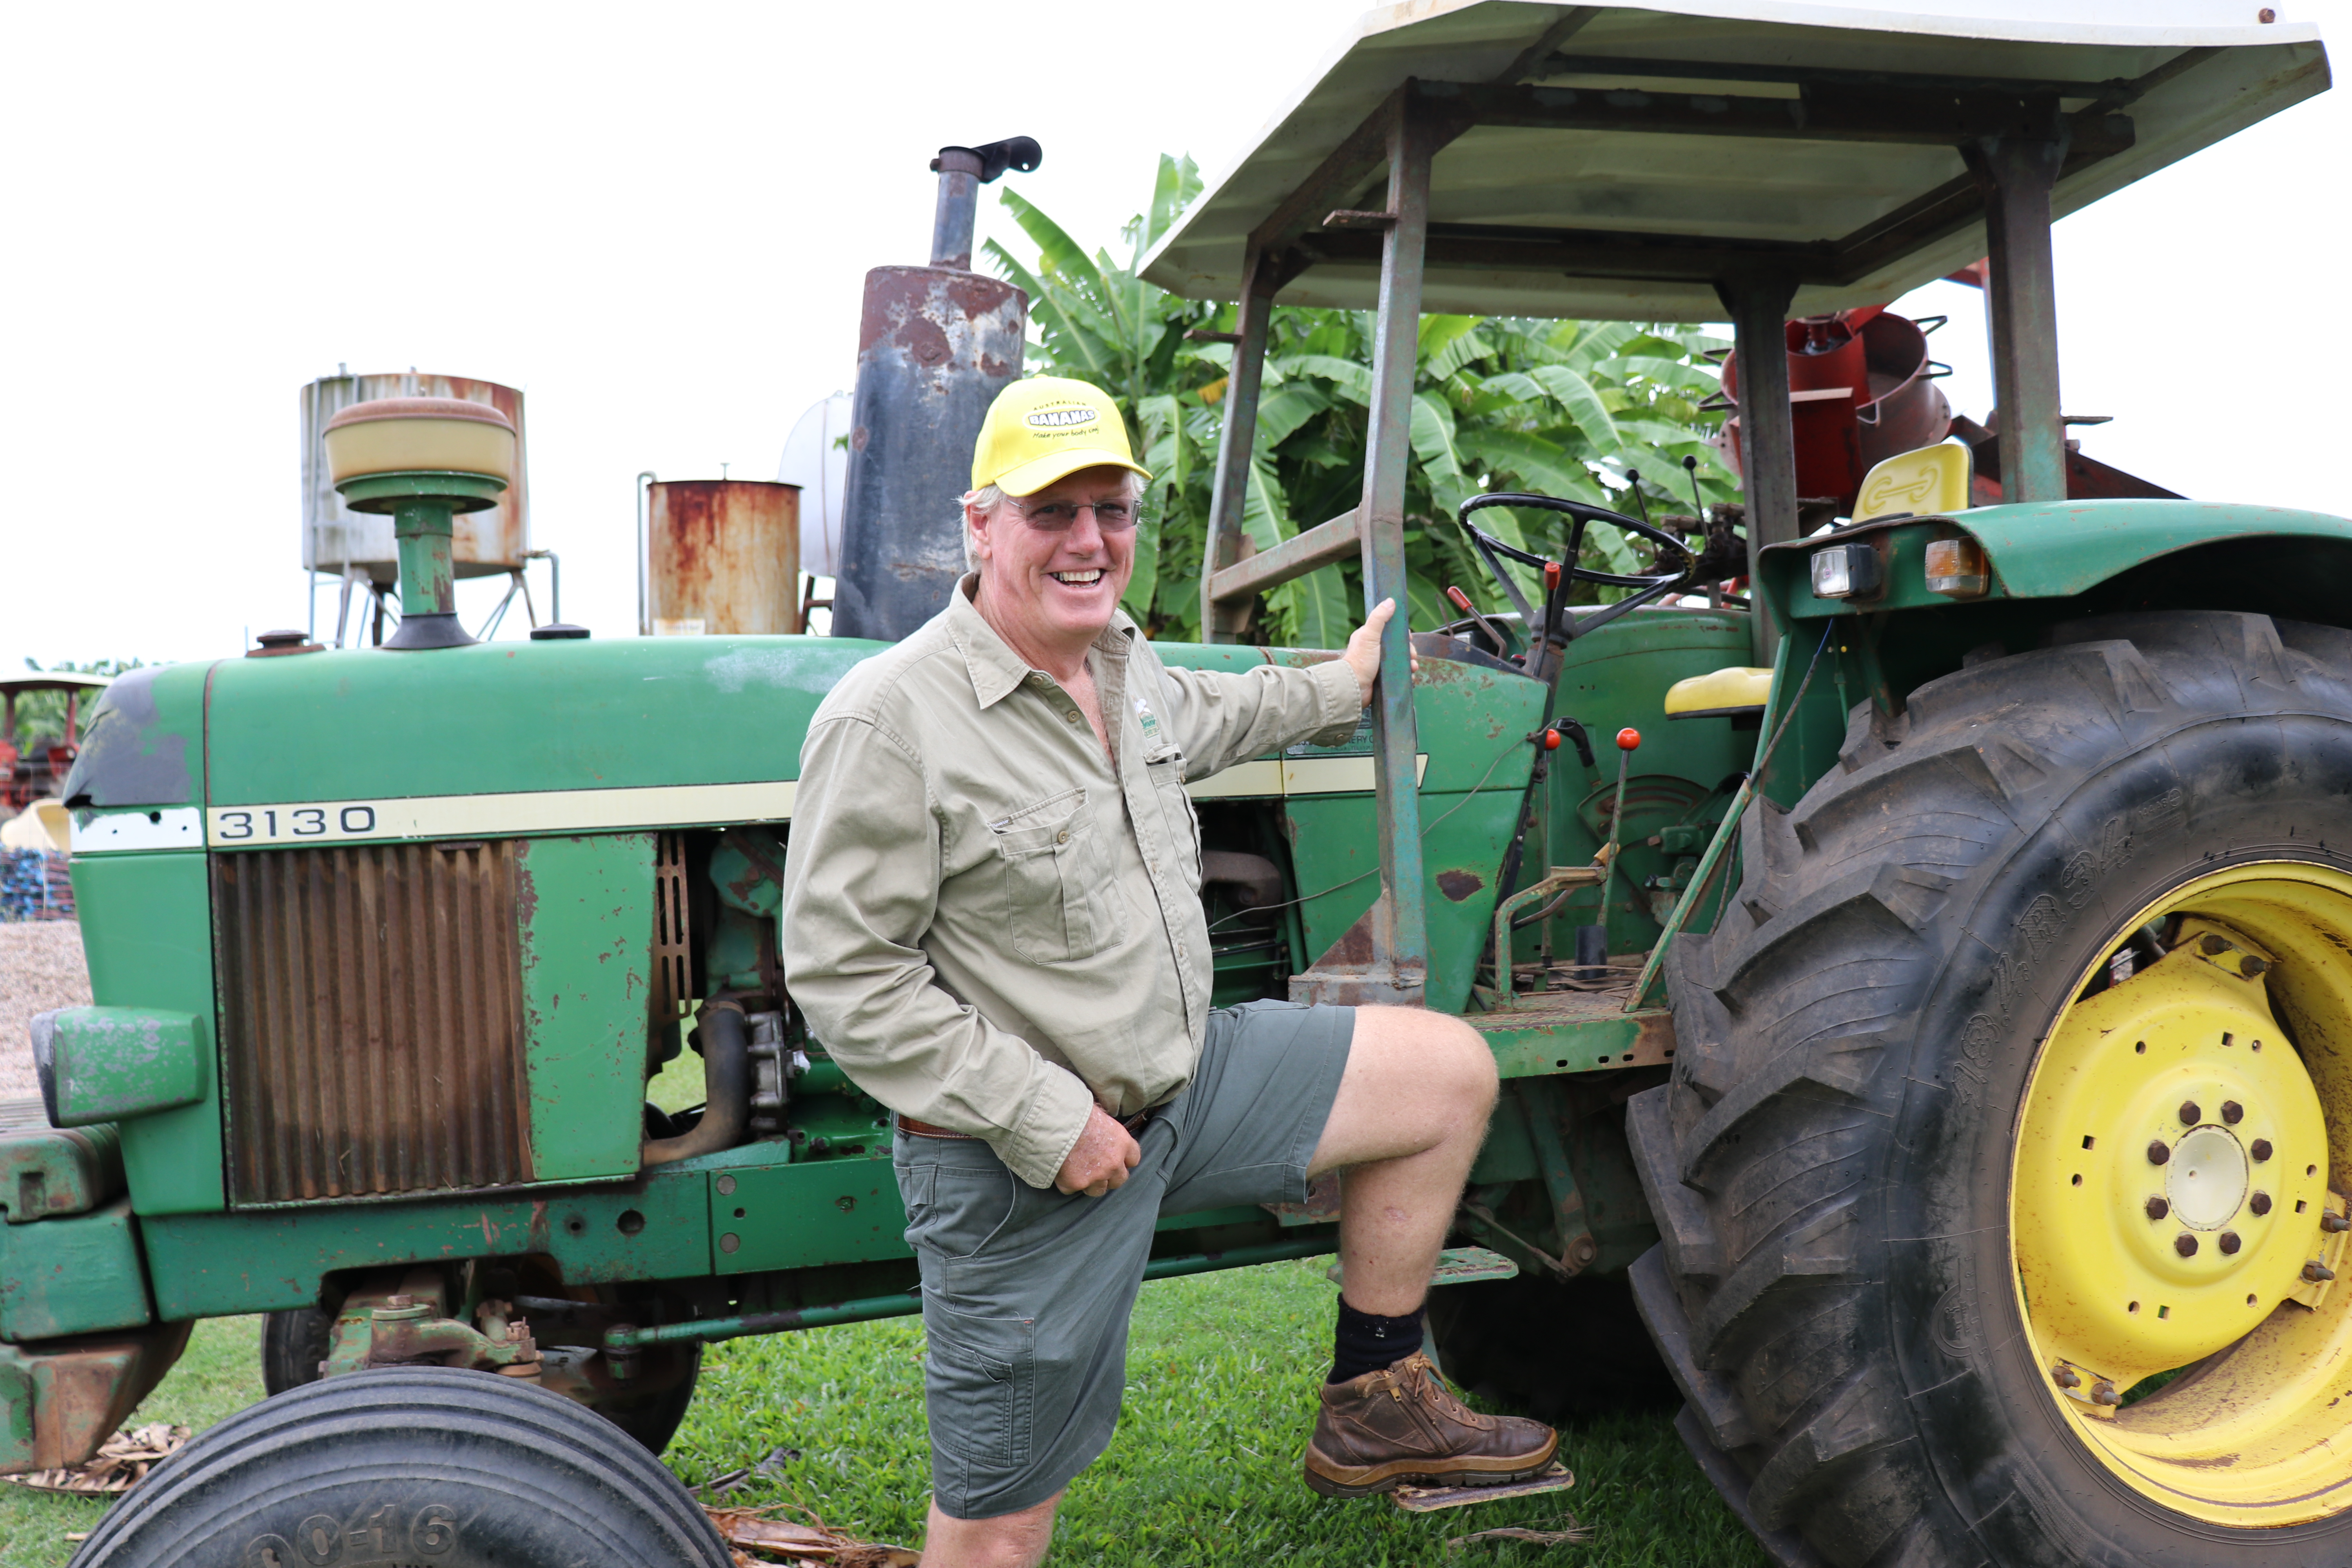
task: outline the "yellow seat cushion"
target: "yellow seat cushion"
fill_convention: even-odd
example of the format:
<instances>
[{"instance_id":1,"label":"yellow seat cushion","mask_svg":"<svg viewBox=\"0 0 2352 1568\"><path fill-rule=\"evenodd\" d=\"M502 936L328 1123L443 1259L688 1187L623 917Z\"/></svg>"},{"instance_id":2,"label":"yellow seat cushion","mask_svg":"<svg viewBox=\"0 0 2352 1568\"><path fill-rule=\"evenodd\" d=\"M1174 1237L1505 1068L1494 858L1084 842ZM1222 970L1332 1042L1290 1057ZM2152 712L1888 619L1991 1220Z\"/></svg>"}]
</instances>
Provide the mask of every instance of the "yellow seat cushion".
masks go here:
<instances>
[{"instance_id":1,"label":"yellow seat cushion","mask_svg":"<svg viewBox=\"0 0 2352 1568\"><path fill-rule=\"evenodd\" d=\"M1767 668L1731 667L1674 683L1664 699L1664 712L1673 719L1761 713L1769 696L1772 671Z\"/></svg>"}]
</instances>

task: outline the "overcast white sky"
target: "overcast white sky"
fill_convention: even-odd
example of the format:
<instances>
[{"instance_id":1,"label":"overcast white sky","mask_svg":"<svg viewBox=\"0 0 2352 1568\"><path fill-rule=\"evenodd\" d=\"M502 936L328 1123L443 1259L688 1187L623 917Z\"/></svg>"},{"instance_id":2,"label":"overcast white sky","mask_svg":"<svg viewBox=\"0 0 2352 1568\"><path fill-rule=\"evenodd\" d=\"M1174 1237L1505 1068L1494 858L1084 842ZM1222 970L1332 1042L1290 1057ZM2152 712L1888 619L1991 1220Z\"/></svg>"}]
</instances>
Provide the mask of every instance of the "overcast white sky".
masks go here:
<instances>
[{"instance_id":1,"label":"overcast white sky","mask_svg":"<svg viewBox=\"0 0 2352 1568\"><path fill-rule=\"evenodd\" d=\"M563 555L566 618L619 636L635 624L632 476L770 478L796 415L852 378L861 279L868 266L926 259L937 146L1029 133L1046 150L1040 172L1006 177L1087 243L1107 242L1144 197L1157 153L1192 151L1213 172L1234 153L1364 0L1197 0L1049 13L940 3L591 5L471 1L393 5L7 5L0 17L0 443L9 493L0 516L0 664L137 656L153 662L234 654L247 630L306 621L299 537L299 388L334 368L437 371L515 384L528 394L534 542ZM2346 206L2352 110L2332 91L2060 225L2057 242L2066 407L2117 419L2084 436L2093 455L2199 497L2351 510L2332 460L2344 445L2335 354L2352 231ZM1956 407L1981 416L1990 401L1979 296L1938 284L1898 308L1956 316L1935 342ZM2282 14L2351 37L2352 0L2286 5ZM460 605L472 623L493 589L469 583ZM1011 230L988 191L981 234Z\"/></svg>"}]
</instances>

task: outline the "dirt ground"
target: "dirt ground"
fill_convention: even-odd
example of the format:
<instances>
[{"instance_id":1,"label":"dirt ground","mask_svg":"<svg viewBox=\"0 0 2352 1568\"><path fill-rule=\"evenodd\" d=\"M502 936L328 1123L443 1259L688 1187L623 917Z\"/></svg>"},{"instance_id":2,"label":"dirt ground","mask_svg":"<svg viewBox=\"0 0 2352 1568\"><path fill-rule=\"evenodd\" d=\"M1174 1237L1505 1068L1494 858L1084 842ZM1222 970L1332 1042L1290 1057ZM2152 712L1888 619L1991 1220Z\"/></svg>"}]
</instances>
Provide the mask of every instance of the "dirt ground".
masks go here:
<instances>
[{"instance_id":1,"label":"dirt ground","mask_svg":"<svg viewBox=\"0 0 2352 1568\"><path fill-rule=\"evenodd\" d=\"M89 1004L91 995L78 921L0 922L0 1099L26 1098L38 1094L30 1056L29 1022L35 1014L57 1007Z\"/></svg>"}]
</instances>

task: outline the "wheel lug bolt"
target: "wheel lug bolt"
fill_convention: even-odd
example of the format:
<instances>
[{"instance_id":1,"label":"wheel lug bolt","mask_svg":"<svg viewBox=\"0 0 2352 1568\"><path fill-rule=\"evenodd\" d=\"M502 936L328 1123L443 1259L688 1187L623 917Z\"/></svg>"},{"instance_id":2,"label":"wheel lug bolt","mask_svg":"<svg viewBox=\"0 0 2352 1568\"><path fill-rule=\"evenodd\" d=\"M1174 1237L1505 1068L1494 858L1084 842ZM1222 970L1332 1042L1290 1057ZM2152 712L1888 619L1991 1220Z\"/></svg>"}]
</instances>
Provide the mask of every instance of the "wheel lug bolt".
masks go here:
<instances>
[{"instance_id":1,"label":"wheel lug bolt","mask_svg":"<svg viewBox=\"0 0 2352 1568\"><path fill-rule=\"evenodd\" d=\"M2193 1127L2201 1121L2201 1108L2194 1100L2183 1101L2178 1109L2179 1119L2185 1125Z\"/></svg>"},{"instance_id":2,"label":"wheel lug bolt","mask_svg":"<svg viewBox=\"0 0 2352 1568\"><path fill-rule=\"evenodd\" d=\"M2217 956L2227 951L2231 945L2227 940L2217 934L2209 932L2200 939L2200 946L2202 952L2208 956Z\"/></svg>"},{"instance_id":3,"label":"wheel lug bolt","mask_svg":"<svg viewBox=\"0 0 2352 1568\"><path fill-rule=\"evenodd\" d=\"M2267 962L2259 957L2250 954L2242 959L2240 972L2245 978L2252 978L2258 976L2267 970Z\"/></svg>"},{"instance_id":4,"label":"wheel lug bolt","mask_svg":"<svg viewBox=\"0 0 2352 1568\"><path fill-rule=\"evenodd\" d=\"M2305 1262L2301 1271L2301 1276L2305 1281L2317 1282L2331 1280L2335 1278L2334 1271L2315 1260Z\"/></svg>"},{"instance_id":5,"label":"wheel lug bolt","mask_svg":"<svg viewBox=\"0 0 2352 1568\"><path fill-rule=\"evenodd\" d=\"M2147 1158L2151 1164L2161 1166L2168 1162L2170 1155L2170 1149L2162 1140L2152 1140L2147 1146Z\"/></svg>"},{"instance_id":6,"label":"wheel lug bolt","mask_svg":"<svg viewBox=\"0 0 2352 1568\"><path fill-rule=\"evenodd\" d=\"M2324 1232L2332 1233L2339 1233L2352 1228L2352 1219L2343 1215L2332 1212L2323 1213L2321 1220L2321 1227Z\"/></svg>"},{"instance_id":7,"label":"wheel lug bolt","mask_svg":"<svg viewBox=\"0 0 2352 1568\"><path fill-rule=\"evenodd\" d=\"M2193 1234L2184 1232L2177 1237L2174 1244L2176 1252L2184 1258L2195 1256L2199 1250L2199 1241Z\"/></svg>"},{"instance_id":8,"label":"wheel lug bolt","mask_svg":"<svg viewBox=\"0 0 2352 1568\"><path fill-rule=\"evenodd\" d=\"M2244 1113L2242 1106L2234 1100L2223 1102L2221 1109L2221 1116L2224 1122L2233 1126L2242 1121Z\"/></svg>"},{"instance_id":9,"label":"wheel lug bolt","mask_svg":"<svg viewBox=\"0 0 2352 1568\"><path fill-rule=\"evenodd\" d=\"M2267 1193L2257 1191L2251 1195L2249 1205L2252 1213L2257 1216L2266 1215L2272 1206L2272 1200Z\"/></svg>"},{"instance_id":10,"label":"wheel lug bolt","mask_svg":"<svg viewBox=\"0 0 2352 1568\"><path fill-rule=\"evenodd\" d=\"M2234 1255L2240 1250L2242 1242L2236 1232L2225 1231L2221 1234L2218 1239L2220 1249L2226 1255Z\"/></svg>"},{"instance_id":11,"label":"wheel lug bolt","mask_svg":"<svg viewBox=\"0 0 2352 1568\"><path fill-rule=\"evenodd\" d=\"M2094 1384L2091 1393L2092 1403L2105 1406L2116 1406L2120 1405L2120 1396L2111 1382L2103 1380Z\"/></svg>"},{"instance_id":12,"label":"wheel lug bolt","mask_svg":"<svg viewBox=\"0 0 2352 1568\"><path fill-rule=\"evenodd\" d=\"M2082 1381L2079 1373L2073 1367L2061 1363L2053 1372L2053 1380L2059 1387L2070 1389L2079 1386Z\"/></svg>"},{"instance_id":13,"label":"wheel lug bolt","mask_svg":"<svg viewBox=\"0 0 2352 1568\"><path fill-rule=\"evenodd\" d=\"M2147 1217L2153 1221L2160 1221L2168 1216L2169 1210L2168 1201L2161 1194L2151 1194L2146 1199L2145 1209Z\"/></svg>"},{"instance_id":14,"label":"wheel lug bolt","mask_svg":"<svg viewBox=\"0 0 2352 1568\"><path fill-rule=\"evenodd\" d=\"M2273 1146L2267 1139L2256 1139L2251 1146L2250 1151L2252 1159L2257 1162L2266 1162L2272 1157Z\"/></svg>"}]
</instances>

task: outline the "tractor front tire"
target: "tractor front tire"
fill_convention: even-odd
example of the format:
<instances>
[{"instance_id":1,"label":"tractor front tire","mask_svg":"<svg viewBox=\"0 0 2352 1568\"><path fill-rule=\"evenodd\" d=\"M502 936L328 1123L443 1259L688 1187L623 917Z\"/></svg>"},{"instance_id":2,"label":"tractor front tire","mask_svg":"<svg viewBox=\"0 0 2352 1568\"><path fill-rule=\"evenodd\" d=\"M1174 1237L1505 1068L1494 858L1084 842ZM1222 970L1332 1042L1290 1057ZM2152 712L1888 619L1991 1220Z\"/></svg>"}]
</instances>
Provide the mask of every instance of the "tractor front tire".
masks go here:
<instances>
[{"instance_id":1,"label":"tractor front tire","mask_svg":"<svg viewBox=\"0 0 2352 1568\"><path fill-rule=\"evenodd\" d=\"M1983 660L1919 688L1891 724L1857 710L1838 762L1787 811L1759 800L1742 826L1742 881L1712 935L1678 942L1667 967L1679 1047L1674 1079L1629 1105L1629 1137L1663 1240L1633 1271L1642 1312L1683 1390L1702 1465L1762 1532L1793 1531L1836 1568L2162 1563L2259 1568L2352 1558L2352 1468L2328 1457L2352 1451L2352 1282L2314 1282L2346 1238L2325 1227L2352 1164L2352 634L2250 615L2199 612L2118 616L2063 625L2037 649Z\"/></svg>"},{"instance_id":2,"label":"tractor front tire","mask_svg":"<svg viewBox=\"0 0 2352 1568\"><path fill-rule=\"evenodd\" d=\"M730 1568L733 1557L691 1495L637 1443L578 1405L509 1377L453 1369L392 1368L328 1379L269 1398L205 1432L163 1463L108 1512L72 1562L76 1568L288 1568L302 1564L430 1564L432 1568L514 1568L535 1564L629 1564L633 1568Z\"/></svg>"}]
</instances>

